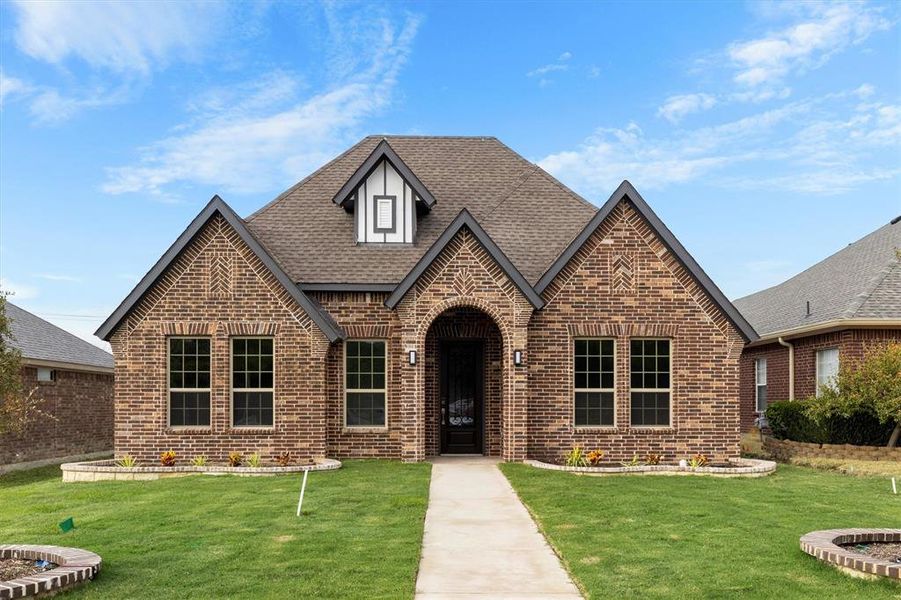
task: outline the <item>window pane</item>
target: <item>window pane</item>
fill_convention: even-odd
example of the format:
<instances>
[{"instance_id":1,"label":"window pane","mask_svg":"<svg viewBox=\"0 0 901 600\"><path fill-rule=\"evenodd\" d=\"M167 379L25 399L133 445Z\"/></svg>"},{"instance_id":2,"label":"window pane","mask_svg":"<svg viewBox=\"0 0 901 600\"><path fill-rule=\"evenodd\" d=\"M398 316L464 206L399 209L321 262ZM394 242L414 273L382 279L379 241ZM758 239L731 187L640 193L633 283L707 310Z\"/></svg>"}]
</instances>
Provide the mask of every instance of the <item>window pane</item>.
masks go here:
<instances>
[{"instance_id":1,"label":"window pane","mask_svg":"<svg viewBox=\"0 0 901 600\"><path fill-rule=\"evenodd\" d=\"M232 424L235 428L252 426L265 427L272 426L274 421L274 396L272 390L274 386L274 341L270 338L238 338L232 340Z\"/></svg>"},{"instance_id":2,"label":"window pane","mask_svg":"<svg viewBox=\"0 0 901 600\"><path fill-rule=\"evenodd\" d=\"M630 386L634 389L667 389L671 386L670 375L671 368L669 355L670 349L670 340L632 340L630 346L632 353L630 357ZM645 419L642 415L640 419Z\"/></svg>"},{"instance_id":3,"label":"window pane","mask_svg":"<svg viewBox=\"0 0 901 600\"><path fill-rule=\"evenodd\" d=\"M612 426L614 423L614 396L612 392L576 392L575 399L575 424L578 426Z\"/></svg>"},{"instance_id":4,"label":"window pane","mask_svg":"<svg viewBox=\"0 0 901 600\"><path fill-rule=\"evenodd\" d=\"M351 392L347 394L347 426L384 426L385 422L385 394L380 392L362 393Z\"/></svg>"},{"instance_id":5,"label":"window pane","mask_svg":"<svg viewBox=\"0 0 901 600\"><path fill-rule=\"evenodd\" d=\"M187 426L210 426L209 392L170 392L170 425L174 427Z\"/></svg>"},{"instance_id":6,"label":"window pane","mask_svg":"<svg viewBox=\"0 0 901 600\"><path fill-rule=\"evenodd\" d=\"M361 392L356 390L384 390L386 385L386 375L385 342L376 340L366 341L347 341L345 363L346 409L346 422L348 426L383 426L385 422L385 392Z\"/></svg>"},{"instance_id":7,"label":"window pane","mask_svg":"<svg viewBox=\"0 0 901 600\"><path fill-rule=\"evenodd\" d=\"M209 426L210 422L210 346L209 340L205 338L170 338L168 343L169 351L169 424L174 427L189 426Z\"/></svg>"},{"instance_id":8,"label":"window pane","mask_svg":"<svg viewBox=\"0 0 901 600\"><path fill-rule=\"evenodd\" d=\"M765 412L767 405L767 385L758 385L756 389L757 389L757 412Z\"/></svg>"},{"instance_id":9,"label":"window pane","mask_svg":"<svg viewBox=\"0 0 901 600\"><path fill-rule=\"evenodd\" d=\"M634 426L669 426L669 398L670 396L668 392L631 392L631 405L630 409L631 417L631 424Z\"/></svg>"}]
</instances>

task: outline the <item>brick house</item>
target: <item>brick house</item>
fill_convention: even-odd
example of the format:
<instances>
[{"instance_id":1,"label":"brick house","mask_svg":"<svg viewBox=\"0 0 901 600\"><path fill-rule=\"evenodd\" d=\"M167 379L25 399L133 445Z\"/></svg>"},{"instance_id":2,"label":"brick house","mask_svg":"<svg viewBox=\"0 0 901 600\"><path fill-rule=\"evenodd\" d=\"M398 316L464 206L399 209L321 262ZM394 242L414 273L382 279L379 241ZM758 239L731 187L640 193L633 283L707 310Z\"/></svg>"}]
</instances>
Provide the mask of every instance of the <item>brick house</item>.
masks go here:
<instances>
[{"instance_id":1,"label":"brick house","mask_svg":"<svg viewBox=\"0 0 901 600\"><path fill-rule=\"evenodd\" d=\"M7 433L0 436L0 467L33 465L65 458L83 458L111 453L113 446L113 357L107 352L6 301L5 306L12 336L7 343L21 352L23 385L26 391L34 389L42 410L56 419L39 418L26 426L25 431L20 434Z\"/></svg>"},{"instance_id":2,"label":"brick house","mask_svg":"<svg viewBox=\"0 0 901 600\"><path fill-rule=\"evenodd\" d=\"M742 430L746 431L754 426L769 401L806 398L815 395L819 387L835 376L842 361L858 361L870 344L901 339L901 261L898 253L901 248L901 216L887 224L781 284L736 300L735 305L758 332L759 338L746 346L741 361L741 386Z\"/></svg>"},{"instance_id":3,"label":"brick house","mask_svg":"<svg viewBox=\"0 0 901 600\"><path fill-rule=\"evenodd\" d=\"M754 331L627 181L598 209L493 138L381 136L364 139L244 220L215 196L96 333L111 343L116 361L116 452L152 461L162 449L220 460L230 451L291 454L295 457L393 457L415 462L442 453L487 454L514 461L529 457L555 460L574 444L603 448L614 461L653 451L671 462L700 451L720 462L739 454L739 356Z\"/></svg>"}]
</instances>

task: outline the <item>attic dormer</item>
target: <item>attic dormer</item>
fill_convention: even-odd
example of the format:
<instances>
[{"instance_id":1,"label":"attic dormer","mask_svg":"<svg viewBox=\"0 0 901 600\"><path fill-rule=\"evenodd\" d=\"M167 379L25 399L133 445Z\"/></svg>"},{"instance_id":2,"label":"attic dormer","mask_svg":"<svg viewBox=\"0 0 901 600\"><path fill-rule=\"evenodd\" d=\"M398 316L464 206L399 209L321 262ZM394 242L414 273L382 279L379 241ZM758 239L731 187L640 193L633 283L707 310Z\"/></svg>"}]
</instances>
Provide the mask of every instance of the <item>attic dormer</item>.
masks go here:
<instances>
[{"instance_id":1,"label":"attic dormer","mask_svg":"<svg viewBox=\"0 0 901 600\"><path fill-rule=\"evenodd\" d=\"M356 243L414 243L418 218L429 211L436 202L433 196L390 146L386 140L382 140L334 198L335 203L354 215Z\"/></svg>"}]
</instances>

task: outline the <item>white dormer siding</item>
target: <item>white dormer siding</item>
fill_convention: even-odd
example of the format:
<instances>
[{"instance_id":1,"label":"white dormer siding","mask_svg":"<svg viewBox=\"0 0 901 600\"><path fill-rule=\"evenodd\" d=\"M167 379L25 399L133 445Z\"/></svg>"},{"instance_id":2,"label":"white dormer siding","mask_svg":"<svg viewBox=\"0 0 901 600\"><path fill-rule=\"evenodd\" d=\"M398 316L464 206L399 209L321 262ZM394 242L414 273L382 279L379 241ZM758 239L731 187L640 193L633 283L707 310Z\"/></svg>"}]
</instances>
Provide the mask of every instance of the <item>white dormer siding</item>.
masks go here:
<instances>
[{"instance_id":1,"label":"white dormer siding","mask_svg":"<svg viewBox=\"0 0 901 600\"><path fill-rule=\"evenodd\" d=\"M356 242L361 243L413 243L416 224L415 195L413 191L387 160L383 160L356 190L355 197Z\"/></svg>"}]
</instances>

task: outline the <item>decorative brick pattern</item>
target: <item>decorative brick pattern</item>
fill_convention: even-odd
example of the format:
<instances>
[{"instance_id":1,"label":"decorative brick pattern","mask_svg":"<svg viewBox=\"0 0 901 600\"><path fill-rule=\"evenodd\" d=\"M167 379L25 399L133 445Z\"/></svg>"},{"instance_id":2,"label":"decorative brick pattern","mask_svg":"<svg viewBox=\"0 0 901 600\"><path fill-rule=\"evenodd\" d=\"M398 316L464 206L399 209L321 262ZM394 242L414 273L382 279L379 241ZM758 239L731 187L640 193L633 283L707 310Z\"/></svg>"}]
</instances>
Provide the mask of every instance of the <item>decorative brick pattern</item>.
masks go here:
<instances>
[{"instance_id":1,"label":"decorative brick pattern","mask_svg":"<svg viewBox=\"0 0 901 600\"><path fill-rule=\"evenodd\" d=\"M611 293L626 293L633 292L635 288L636 273L635 272L635 260L634 256L626 254L620 254L616 255L611 255L611 270L610 289Z\"/></svg>"},{"instance_id":2,"label":"decorative brick pattern","mask_svg":"<svg viewBox=\"0 0 901 600\"><path fill-rule=\"evenodd\" d=\"M0 600L38 596L49 596L93 580L99 573L102 561L97 554L82 549L56 546L30 545L0 545L0 558L4 559L15 558L31 560L44 560L57 564L57 568L25 577L0 582Z\"/></svg>"},{"instance_id":3,"label":"decorative brick pattern","mask_svg":"<svg viewBox=\"0 0 901 600\"><path fill-rule=\"evenodd\" d=\"M224 300L230 299L232 295L233 271L234 257L230 254L218 252L220 253L214 253L210 256L209 277L209 296L211 299Z\"/></svg>"},{"instance_id":4,"label":"decorative brick pattern","mask_svg":"<svg viewBox=\"0 0 901 600\"><path fill-rule=\"evenodd\" d=\"M851 544L860 544L870 542L897 543L901 542L901 529L837 529L817 531L806 534L800 538L800 546L802 551L853 575L865 575L871 577L886 577L894 579L901 579L901 564L879 559L852 551L841 546Z\"/></svg>"},{"instance_id":5,"label":"decorative brick pattern","mask_svg":"<svg viewBox=\"0 0 901 600\"><path fill-rule=\"evenodd\" d=\"M0 436L0 465L28 462L62 457L112 451L113 445L113 375L109 373L97 373L56 369L56 380L49 382L37 382L37 368L25 366L22 370L22 378L25 389L36 388L35 396L44 400L40 407L43 412L53 415L55 419L41 417L28 425L22 434L16 435L9 433Z\"/></svg>"}]
</instances>

